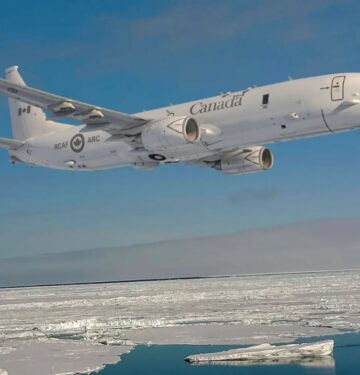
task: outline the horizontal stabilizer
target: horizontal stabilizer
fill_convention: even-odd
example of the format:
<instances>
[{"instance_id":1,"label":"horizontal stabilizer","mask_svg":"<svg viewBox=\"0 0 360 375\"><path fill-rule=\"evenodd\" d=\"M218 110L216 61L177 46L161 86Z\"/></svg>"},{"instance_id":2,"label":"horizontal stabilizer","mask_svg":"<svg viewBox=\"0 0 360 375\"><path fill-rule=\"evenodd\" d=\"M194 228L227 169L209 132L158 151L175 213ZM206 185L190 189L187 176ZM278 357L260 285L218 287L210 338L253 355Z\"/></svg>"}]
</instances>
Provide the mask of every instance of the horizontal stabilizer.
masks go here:
<instances>
[{"instance_id":1,"label":"horizontal stabilizer","mask_svg":"<svg viewBox=\"0 0 360 375\"><path fill-rule=\"evenodd\" d=\"M22 146L25 142L13 139L5 138L1 138L0 136L0 149L15 150L16 150Z\"/></svg>"}]
</instances>

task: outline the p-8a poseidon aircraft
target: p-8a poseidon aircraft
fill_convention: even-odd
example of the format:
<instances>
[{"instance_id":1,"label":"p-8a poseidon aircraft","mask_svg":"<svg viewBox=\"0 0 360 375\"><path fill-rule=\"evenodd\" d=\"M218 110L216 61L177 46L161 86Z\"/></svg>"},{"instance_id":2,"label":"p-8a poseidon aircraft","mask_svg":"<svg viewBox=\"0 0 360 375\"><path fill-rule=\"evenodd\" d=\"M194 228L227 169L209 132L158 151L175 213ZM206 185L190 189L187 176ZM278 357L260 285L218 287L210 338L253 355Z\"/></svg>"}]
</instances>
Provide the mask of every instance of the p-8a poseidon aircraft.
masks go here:
<instances>
[{"instance_id":1,"label":"p-8a poseidon aircraft","mask_svg":"<svg viewBox=\"0 0 360 375\"><path fill-rule=\"evenodd\" d=\"M8 150L11 162L65 170L82 171L129 166L144 170L152 169L164 163L185 163L197 166L214 168L228 175L237 175L245 173L269 170L273 165L273 154L266 145L277 142L313 136L330 134L360 127L360 73L342 73L288 81L282 83L232 92L218 96L135 114L126 114L42 91L26 86L18 71L18 66L6 68L6 79L0 79L0 91L9 97L13 139L0 138L0 148ZM61 124L60 119L73 119L81 125Z\"/></svg>"}]
</instances>

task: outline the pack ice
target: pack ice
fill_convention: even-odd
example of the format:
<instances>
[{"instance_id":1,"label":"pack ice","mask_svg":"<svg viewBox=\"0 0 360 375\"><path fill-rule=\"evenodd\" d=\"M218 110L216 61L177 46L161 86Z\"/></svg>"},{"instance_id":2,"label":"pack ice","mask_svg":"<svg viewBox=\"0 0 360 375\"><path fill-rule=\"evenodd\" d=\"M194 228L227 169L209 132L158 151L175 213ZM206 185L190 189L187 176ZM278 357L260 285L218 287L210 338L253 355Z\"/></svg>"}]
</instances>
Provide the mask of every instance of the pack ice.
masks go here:
<instances>
[{"instance_id":1,"label":"pack ice","mask_svg":"<svg viewBox=\"0 0 360 375\"><path fill-rule=\"evenodd\" d=\"M72 285L26 288L0 288L0 368L11 375L60 374L83 373L119 361L119 356L139 344L187 344L256 345L266 342L272 344L291 344L294 340L309 337L331 336L347 332L360 332L360 271L355 270L338 272L242 276L189 280L174 280L128 283Z\"/></svg>"},{"instance_id":2,"label":"pack ice","mask_svg":"<svg viewBox=\"0 0 360 375\"><path fill-rule=\"evenodd\" d=\"M327 356L333 353L334 341L332 340L319 341L321 342L299 344L277 345L272 345L267 343L249 347L214 353L202 354L188 356L185 360L191 363L198 362L230 361L256 361L276 359L303 358Z\"/></svg>"}]
</instances>

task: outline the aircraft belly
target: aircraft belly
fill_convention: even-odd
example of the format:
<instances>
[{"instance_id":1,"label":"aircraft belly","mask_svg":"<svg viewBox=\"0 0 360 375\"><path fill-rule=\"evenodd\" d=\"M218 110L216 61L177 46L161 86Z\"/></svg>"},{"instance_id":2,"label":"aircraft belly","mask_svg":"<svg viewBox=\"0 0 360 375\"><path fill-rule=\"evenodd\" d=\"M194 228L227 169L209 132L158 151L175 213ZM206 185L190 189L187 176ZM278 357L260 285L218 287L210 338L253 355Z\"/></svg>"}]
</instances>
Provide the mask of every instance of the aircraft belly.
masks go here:
<instances>
[{"instance_id":1,"label":"aircraft belly","mask_svg":"<svg viewBox=\"0 0 360 375\"><path fill-rule=\"evenodd\" d=\"M104 138L98 134L86 134L85 136L80 133L75 133L63 138L50 141L45 138L44 143L29 144L26 154L29 160L37 165L59 169L63 169L82 170L107 168L131 164L133 149L128 145L120 140L109 142Z\"/></svg>"},{"instance_id":2,"label":"aircraft belly","mask_svg":"<svg viewBox=\"0 0 360 375\"><path fill-rule=\"evenodd\" d=\"M112 167L129 165L134 157L132 154L133 152L129 146L122 142L116 142L116 144L109 144L103 143L95 148L89 148L83 152L76 155L71 153L62 158L61 163L74 168L85 169L103 169ZM69 161L75 161L75 165L69 165Z\"/></svg>"},{"instance_id":3,"label":"aircraft belly","mask_svg":"<svg viewBox=\"0 0 360 375\"><path fill-rule=\"evenodd\" d=\"M332 110L324 113L324 120L329 128L334 132L338 131L349 130L360 127L360 123L359 108L357 104L351 107L345 108L341 108L339 103L339 106Z\"/></svg>"}]
</instances>

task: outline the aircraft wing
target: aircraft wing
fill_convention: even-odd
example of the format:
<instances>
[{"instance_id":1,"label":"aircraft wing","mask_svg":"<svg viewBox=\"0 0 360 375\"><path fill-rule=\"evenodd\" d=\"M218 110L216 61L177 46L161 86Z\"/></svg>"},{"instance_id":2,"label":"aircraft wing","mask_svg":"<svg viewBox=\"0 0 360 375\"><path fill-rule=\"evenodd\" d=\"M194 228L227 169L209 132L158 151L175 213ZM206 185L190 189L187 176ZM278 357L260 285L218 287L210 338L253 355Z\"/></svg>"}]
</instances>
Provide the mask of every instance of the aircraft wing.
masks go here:
<instances>
[{"instance_id":1,"label":"aircraft wing","mask_svg":"<svg viewBox=\"0 0 360 375\"><path fill-rule=\"evenodd\" d=\"M26 86L17 84L4 79L0 79L0 92L10 97L31 105L42 108L44 110L52 113L51 119L62 118L71 118L89 126L95 127L95 126L103 128L113 134L127 134L132 135L138 133L143 125L149 121L144 119L127 114L84 103L71 99L49 93Z\"/></svg>"},{"instance_id":2,"label":"aircraft wing","mask_svg":"<svg viewBox=\"0 0 360 375\"><path fill-rule=\"evenodd\" d=\"M24 142L18 140L6 138L0 138L0 149L15 150L21 147L24 143Z\"/></svg>"}]
</instances>

